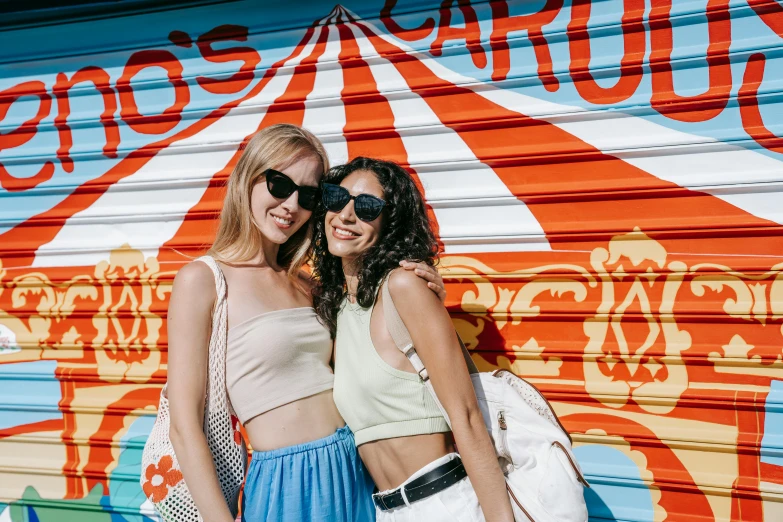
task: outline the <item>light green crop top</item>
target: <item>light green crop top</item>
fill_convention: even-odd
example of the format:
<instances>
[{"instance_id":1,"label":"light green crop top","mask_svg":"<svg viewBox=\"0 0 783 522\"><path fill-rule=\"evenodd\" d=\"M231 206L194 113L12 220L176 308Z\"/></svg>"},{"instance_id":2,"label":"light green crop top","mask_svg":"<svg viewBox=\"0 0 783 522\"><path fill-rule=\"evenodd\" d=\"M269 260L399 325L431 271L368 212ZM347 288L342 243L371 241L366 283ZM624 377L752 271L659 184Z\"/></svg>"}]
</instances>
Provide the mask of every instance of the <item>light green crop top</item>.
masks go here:
<instances>
[{"instance_id":1,"label":"light green crop top","mask_svg":"<svg viewBox=\"0 0 783 522\"><path fill-rule=\"evenodd\" d=\"M337 318L337 333L335 341L335 362L333 396L339 411L354 434L357 445L377 440L415 435L448 432L449 428L439 409L418 374L399 370L386 363L378 354L371 340L370 324L373 308L366 309L345 300Z\"/></svg>"}]
</instances>

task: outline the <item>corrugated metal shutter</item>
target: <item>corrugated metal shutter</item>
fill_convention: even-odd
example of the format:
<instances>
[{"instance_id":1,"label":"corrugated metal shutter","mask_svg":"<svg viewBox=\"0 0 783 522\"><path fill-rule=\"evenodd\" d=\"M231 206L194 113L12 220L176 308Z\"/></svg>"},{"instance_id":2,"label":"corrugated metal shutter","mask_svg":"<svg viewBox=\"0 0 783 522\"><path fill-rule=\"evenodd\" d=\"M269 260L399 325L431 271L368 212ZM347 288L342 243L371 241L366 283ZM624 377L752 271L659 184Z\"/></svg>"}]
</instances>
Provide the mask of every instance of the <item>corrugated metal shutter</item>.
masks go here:
<instances>
[{"instance_id":1,"label":"corrugated metal shutter","mask_svg":"<svg viewBox=\"0 0 783 522\"><path fill-rule=\"evenodd\" d=\"M780 96L783 79L783 6L772 0L654 1L425 2L421 0L333 4L220 2L153 10L143 1L107 13L94 6L13 14L0 31L0 503L0 520L137 520L154 515L138 484L140 451L149 430L166 370L165 314L172 275L211 240L225 182L243 141L257 129L278 122L300 123L322 137L335 164L359 154L393 159L410 168L422 182L444 246L443 264L454 321L481 368L508 367L542 388L575 438L576 453L594 487L585 494L594 520L783 520L783 235Z\"/></svg>"}]
</instances>

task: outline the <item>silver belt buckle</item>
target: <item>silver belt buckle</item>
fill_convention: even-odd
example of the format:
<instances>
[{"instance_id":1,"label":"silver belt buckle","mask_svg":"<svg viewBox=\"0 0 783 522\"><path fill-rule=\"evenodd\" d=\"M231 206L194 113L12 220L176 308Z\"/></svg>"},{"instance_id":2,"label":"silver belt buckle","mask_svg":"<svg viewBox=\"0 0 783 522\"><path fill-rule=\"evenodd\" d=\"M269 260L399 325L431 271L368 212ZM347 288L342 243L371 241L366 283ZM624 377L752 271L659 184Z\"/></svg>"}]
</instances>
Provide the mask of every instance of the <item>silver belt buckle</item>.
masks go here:
<instances>
[{"instance_id":1,"label":"silver belt buckle","mask_svg":"<svg viewBox=\"0 0 783 522\"><path fill-rule=\"evenodd\" d=\"M374 495L373 498L374 502L376 506L383 510L387 510L389 509L386 505L383 499L384 495Z\"/></svg>"}]
</instances>

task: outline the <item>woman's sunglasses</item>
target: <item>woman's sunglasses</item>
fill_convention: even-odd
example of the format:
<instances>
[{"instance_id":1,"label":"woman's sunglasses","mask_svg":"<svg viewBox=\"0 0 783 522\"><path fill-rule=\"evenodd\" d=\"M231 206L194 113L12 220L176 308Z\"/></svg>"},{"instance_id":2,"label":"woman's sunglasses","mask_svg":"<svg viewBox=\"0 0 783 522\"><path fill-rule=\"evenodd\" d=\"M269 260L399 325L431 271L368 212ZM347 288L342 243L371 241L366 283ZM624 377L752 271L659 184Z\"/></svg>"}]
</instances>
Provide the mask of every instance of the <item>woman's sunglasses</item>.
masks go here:
<instances>
[{"instance_id":1,"label":"woman's sunglasses","mask_svg":"<svg viewBox=\"0 0 783 522\"><path fill-rule=\"evenodd\" d=\"M287 199L293 192L298 191L298 200L299 206L306 210L310 211L314 210L317 204L319 193L319 188L311 186L299 186L290 178L286 175L274 169L267 169L264 173L268 190L273 197L280 199Z\"/></svg>"},{"instance_id":2,"label":"woman's sunglasses","mask_svg":"<svg viewBox=\"0 0 783 522\"><path fill-rule=\"evenodd\" d=\"M359 219L366 222L370 222L376 219L380 214L386 204L384 200L368 194L361 194L357 196L352 196L343 186L327 183L322 183L322 201L325 207L330 211L335 212L339 212L352 200L354 200L354 212Z\"/></svg>"}]
</instances>

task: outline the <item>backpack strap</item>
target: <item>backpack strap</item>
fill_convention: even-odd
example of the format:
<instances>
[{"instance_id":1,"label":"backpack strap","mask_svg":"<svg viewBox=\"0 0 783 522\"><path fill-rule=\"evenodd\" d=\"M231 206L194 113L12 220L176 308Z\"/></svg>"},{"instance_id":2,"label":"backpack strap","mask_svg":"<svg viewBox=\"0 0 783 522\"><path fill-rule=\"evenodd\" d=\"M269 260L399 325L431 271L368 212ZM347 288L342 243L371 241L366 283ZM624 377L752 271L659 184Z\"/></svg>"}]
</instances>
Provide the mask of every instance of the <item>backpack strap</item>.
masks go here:
<instances>
[{"instance_id":1,"label":"backpack strap","mask_svg":"<svg viewBox=\"0 0 783 522\"><path fill-rule=\"evenodd\" d=\"M381 282L382 287L383 305L385 320L387 328L399 350L407 357L423 381L428 383L429 377L426 368L416 352L412 339L409 332L401 318L395 306L388 287L388 282L391 272Z\"/></svg>"},{"instance_id":2,"label":"backpack strap","mask_svg":"<svg viewBox=\"0 0 783 522\"><path fill-rule=\"evenodd\" d=\"M450 427L451 423L447 414L435 392L423 362L417 353L409 332L401 318L395 305L388 287L388 280L391 272L381 281L384 315L387 328L397 347L408 359L424 383ZM455 331L470 375L479 373L477 368L458 333Z\"/></svg>"}]
</instances>

